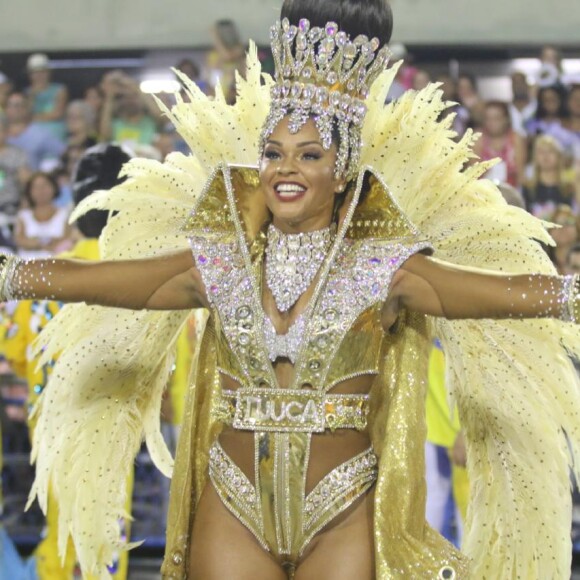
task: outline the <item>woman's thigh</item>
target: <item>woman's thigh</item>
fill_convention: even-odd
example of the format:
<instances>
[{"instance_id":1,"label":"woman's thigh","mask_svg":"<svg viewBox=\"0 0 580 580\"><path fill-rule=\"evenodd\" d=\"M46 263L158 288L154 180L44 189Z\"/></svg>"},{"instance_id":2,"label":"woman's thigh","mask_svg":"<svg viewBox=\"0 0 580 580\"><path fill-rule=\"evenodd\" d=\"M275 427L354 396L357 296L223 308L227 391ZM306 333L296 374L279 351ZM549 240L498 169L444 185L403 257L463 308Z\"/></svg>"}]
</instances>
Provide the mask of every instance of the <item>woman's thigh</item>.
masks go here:
<instances>
[{"instance_id":1,"label":"woman's thigh","mask_svg":"<svg viewBox=\"0 0 580 580\"><path fill-rule=\"evenodd\" d=\"M198 506L194 523L189 558L189 571L188 580L287 580L286 574L270 554L263 549L249 530L230 513L224 505L212 485L208 484L203 493Z\"/></svg>"},{"instance_id":2,"label":"woman's thigh","mask_svg":"<svg viewBox=\"0 0 580 580\"><path fill-rule=\"evenodd\" d=\"M375 580L373 523L374 489L355 505L352 510L346 513L343 520L340 515L336 525L331 524L327 529L316 536L304 559L299 563L294 580Z\"/></svg>"}]
</instances>

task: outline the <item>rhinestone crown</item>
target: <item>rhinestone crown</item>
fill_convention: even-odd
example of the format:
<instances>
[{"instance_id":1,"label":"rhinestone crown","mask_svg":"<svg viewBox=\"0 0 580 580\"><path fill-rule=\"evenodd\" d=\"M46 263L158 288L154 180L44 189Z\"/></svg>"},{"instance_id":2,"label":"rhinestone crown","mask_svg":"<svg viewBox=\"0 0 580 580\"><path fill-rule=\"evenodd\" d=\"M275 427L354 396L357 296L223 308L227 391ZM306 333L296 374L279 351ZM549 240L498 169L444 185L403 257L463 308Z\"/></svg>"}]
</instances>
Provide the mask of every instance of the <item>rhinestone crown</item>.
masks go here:
<instances>
[{"instance_id":1,"label":"rhinestone crown","mask_svg":"<svg viewBox=\"0 0 580 580\"><path fill-rule=\"evenodd\" d=\"M271 109L262 134L262 145L283 118L290 114L289 127L292 133L297 133L310 117L314 117L325 150L331 147L334 127L338 129L340 144L336 170L337 176L355 177L358 169L361 129L367 109L365 103L371 85L386 67L391 56L387 46L380 48L380 41L376 38L371 39L361 34L353 40L333 22L328 22L324 28L311 27L309 20L302 19L297 26L292 25L285 19L271 27L271 43L275 66L275 82L272 88L272 98Z\"/></svg>"}]
</instances>

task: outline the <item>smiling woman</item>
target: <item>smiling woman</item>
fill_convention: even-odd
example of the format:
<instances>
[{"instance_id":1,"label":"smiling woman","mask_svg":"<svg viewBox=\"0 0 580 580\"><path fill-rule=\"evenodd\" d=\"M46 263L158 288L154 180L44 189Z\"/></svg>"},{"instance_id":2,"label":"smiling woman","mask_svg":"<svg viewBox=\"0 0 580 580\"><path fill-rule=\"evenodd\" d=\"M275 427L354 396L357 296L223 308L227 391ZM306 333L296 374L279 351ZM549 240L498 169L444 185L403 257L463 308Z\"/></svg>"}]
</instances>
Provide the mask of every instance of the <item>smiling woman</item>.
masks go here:
<instances>
[{"instance_id":1,"label":"smiling woman","mask_svg":"<svg viewBox=\"0 0 580 580\"><path fill-rule=\"evenodd\" d=\"M106 209L115 213L103 235L103 262L86 266L64 260L23 262L6 256L0 272L2 298L46 297L118 307L95 308L82 304L66 308L42 335L42 358L61 354L40 406L34 453L38 466L34 492L45 507L49 484L59 495L61 533L72 533L83 570L106 577L106 565L120 544L116 522L123 509L124 475L144 435L157 464L168 474L173 466L158 434L159 402L173 364L174 344L190 308L206 308L210 314L191 388L173 474L164 577L196 579L311 580L462 578L566 578L570 565L569 468L578 469L580 388L566 352L580 352L580 333L570 323L580 320L580 277L558 277L536 241L551 243L541 221L505 206L493 184L480 179L486 164L466 165L472 156L470 135L458 143L450 139L449 124L437 122L446 107L436 86L383 106L396 70L387 71L390 8L381 0L287 0L271 35L277 74L263 84L255 48L251 47L245 80L240 80L238 104L228 107L221 95L210 101L185 80L190 95L167 113L192 148L193 156L172 155L165 164L133 160L126 183L85 203L81 210ZM466 434L473 496L464 555L426 525L424 514L424 404L427 351L432 338L439 337L446 353L448 376ZM249 166L260 150L260 167Z\"/></svg>"},{"instance_id":2,"label":"smiling woman","mask_svg":"<svg viewBox=\"0 0 580 580\"><path fill-rule=\"evenodd\" d=\"M310 119L298 133L292 134L288 126L288 119L284 119L276 128L266 143L260 170L260 179L268 207L273 215L273 225L285 233L309 232L329 228L333 217L337 194L344 192L346 185L345 176L337 177L335 171L338 146L334 141L328 151L324 148L314 121Z\"/></svg>"}]
</instances>

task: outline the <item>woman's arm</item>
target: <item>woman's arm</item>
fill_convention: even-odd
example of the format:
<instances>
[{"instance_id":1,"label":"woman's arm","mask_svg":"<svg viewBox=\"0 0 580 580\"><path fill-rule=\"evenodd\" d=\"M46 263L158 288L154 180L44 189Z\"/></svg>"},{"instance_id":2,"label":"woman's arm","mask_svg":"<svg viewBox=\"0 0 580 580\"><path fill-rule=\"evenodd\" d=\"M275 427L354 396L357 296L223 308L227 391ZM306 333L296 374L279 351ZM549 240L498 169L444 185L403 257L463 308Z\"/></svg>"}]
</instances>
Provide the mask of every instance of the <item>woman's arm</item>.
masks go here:
<instances>
[{"instance_id":1,"label":"woman's arm","mask_svg":"<svg viewBox=\"0 0 580 580\"><path fill-rule=\"evenodd\" d=\"M509 275L476 272L442 263L422 255L416 255L409 259L395 275L389 300L398 306L430 315L452 319L477 319L534 318L551 317L569 320L574 318L573 309L577 290L571 277L564 277L544 275Z\"/></svg>"},{"instance_id":2,"label":"woman's arm","mask_svg":"<svg viewBox=\"0 0 580 580\"><path fill-rule=\"evenodd\" d=\"M13 257L5 258L0 273L0 300L29 298L50 299L66 302L78 302L130 309L179 310L206 306L207 302L201 277L194 264L191 252L188 250L165 257L141 260L89 262L57 259L23 261Z\"/></svg>"}]
</instances>

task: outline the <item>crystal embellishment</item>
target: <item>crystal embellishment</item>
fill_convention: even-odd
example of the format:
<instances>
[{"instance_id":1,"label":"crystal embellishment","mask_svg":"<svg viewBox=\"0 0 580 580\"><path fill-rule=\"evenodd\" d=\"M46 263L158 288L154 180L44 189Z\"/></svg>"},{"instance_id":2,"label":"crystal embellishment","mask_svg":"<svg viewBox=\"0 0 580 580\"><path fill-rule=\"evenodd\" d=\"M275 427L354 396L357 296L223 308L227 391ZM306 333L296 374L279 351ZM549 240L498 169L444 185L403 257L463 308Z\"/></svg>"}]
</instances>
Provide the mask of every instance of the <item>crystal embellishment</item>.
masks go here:
<instances>
[{"instance_id":1,"label":"crystal embellishment","mask_svg":"<svg viewBox=\"0 0 580 580\"><path fill-rule=\"evenodd\" d=\"M369 39L362 34L352 41L346 31L340 31L337 22L328 22L324 28L312 28L308 20L302 19L296 28L285 18L271 29L272 52L275 64L275 81L271 90L272 99L270 112L262 131L261 149L282 118L292 114L291 133L297 133L310 117L314 119L325 148L329 149L332 143L333 128L341 135L335 170L337 176L352 179L358 171L362 126L366 110L365 100L372 83L386 68L390 55L388 47L381 47L378 38ZM312 100L313 93L317 97Z\"/></svg>"},{"instance_id":2,"label":"crystal embellishment","mask_svg":"<svg viewBox=\"0 0 580 580\"><path fill-rule=\"evenodd\" d=\"M313 232L294 234L284 234L271 224L268 229L267 237L268 241L266 249L266 282L275 300L277 309L281 312L286 312L293 306L312 283L329 250L335 235L335 228L333 227Z\"/></svg>"}]
</instances>

